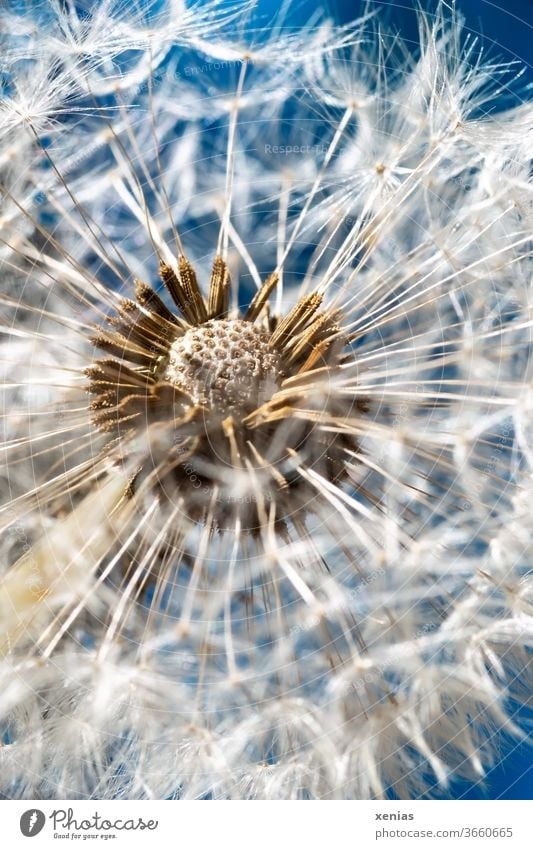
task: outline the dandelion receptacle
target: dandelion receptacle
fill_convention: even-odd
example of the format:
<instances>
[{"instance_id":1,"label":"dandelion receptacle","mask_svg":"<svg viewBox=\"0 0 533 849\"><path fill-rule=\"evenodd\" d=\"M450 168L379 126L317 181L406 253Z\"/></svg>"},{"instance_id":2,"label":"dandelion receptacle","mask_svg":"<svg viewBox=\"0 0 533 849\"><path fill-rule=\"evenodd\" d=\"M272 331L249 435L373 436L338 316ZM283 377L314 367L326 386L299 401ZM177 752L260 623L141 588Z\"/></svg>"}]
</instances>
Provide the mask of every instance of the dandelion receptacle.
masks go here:
<instances>
[{"instance_id":1,"label":"dandelion receptacle","mask_svg":"<svg viewBox=\"0 0 533 849\"><path fill-rule=\"evenodd\" d=\"M348 26L335 26L325 15L296 30L287 23L288 4L266 21L252 3L106 3L3 4L1 14L0 211L2 421L0 633L0 792L7 798L295 799L445 798L462 778L482 782L505 734L520 734L530 684L533 430L531 380L531 146L533 110L517 69L487 59L446 2L419 13L419 45L407 45L371 11Z\"/></svg>"}]
</instances>

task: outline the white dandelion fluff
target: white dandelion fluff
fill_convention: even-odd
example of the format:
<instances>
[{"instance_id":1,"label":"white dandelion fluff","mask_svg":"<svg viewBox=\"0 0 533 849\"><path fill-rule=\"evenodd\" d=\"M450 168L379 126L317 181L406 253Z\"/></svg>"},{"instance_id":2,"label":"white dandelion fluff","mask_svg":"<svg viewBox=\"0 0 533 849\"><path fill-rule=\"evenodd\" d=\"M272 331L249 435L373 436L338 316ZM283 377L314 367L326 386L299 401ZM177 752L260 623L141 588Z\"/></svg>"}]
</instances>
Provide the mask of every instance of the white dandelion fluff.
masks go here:
<instances>
[{"instance_id":1,"label":"white dandelion fluff","mask_svg":"<svg viewBox=\"0 0 533 849\"><path fill-rule=\"evenodd\" d=\"M495 109L506 86L519 86L519 70L491 63L462 31L460 17L444 3L420 16L420 45L415 54L370 15L343 29L322 18L296 32L285 25L285 9L268 26L258 23L253 3L191 5L170 0L130 10L121 3L51 4L21 11L5 4L0 132L3 418L1 632L1 793L14 798L410 798L448 795L459 777L480 780L494 757L496 734L523 734L519 713L527 702L532 626L530 490L532 485L530 338L531 187L529 155L533 116L531 104Z\"/></svg>"}]
</instances>

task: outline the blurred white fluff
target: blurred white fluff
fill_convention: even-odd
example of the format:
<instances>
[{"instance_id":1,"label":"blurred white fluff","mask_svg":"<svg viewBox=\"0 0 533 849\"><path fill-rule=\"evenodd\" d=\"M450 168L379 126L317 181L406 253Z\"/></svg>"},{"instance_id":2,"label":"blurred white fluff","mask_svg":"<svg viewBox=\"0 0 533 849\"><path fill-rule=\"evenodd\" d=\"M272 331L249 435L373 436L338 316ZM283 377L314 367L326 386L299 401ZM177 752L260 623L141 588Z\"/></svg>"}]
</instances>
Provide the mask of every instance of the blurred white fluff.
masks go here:
<instances>
[{"instance_id":1,"label":"blurred white fluff","mask_svg":"<svg viewBox=\"0 0 533 849\"><path fill-rule=\"evenodd\" d=\"M530 513L533 484L531 368L531 103L496 109L513 70L485 61L445 3L420 18L420 49L415 57L370 16L342 30L323 20L296 33L284 27L283 13L267 30L257 26L251 3L192 5L176 1L130 5L108 1L86 5L54 3L4 11L0 143L3 372L4 387L3 568L0 601L20 622L3 633L0 672L4 744L0 751L0 792L14 798L359 798L444 796L460 776L478 781L497 755L500 731L518 733L531 682L533 528ZM332 398L371 399L372 412L358 434L359 450L345 456L348 485L323 480L310 465L305 471L322 511L280 533L270 524L260 536L201 533L148 496L134 518L120 495L146 446L140 437L123 478L98 455L103 443L88 414L83 369L91 360L90 329L130 291L133 277L155 281L158 257L174 250L175 226L205 280L228 199L227 137L236 116L228 264L247 294L278 264L283 284L273 298L272 312L286 311L300 293L320 286L354 340L350 358L309 400L316 412ZM32 562L44 581L45 608L26 598ZM140 567L158 577L145 596L127 576ZM90 499L103 480L106 495L92 511ZM253 497L253 484L241 480L240 498ZM172 560L165 547L170 536L177 552Z\"/></svg>"}]
</instances>

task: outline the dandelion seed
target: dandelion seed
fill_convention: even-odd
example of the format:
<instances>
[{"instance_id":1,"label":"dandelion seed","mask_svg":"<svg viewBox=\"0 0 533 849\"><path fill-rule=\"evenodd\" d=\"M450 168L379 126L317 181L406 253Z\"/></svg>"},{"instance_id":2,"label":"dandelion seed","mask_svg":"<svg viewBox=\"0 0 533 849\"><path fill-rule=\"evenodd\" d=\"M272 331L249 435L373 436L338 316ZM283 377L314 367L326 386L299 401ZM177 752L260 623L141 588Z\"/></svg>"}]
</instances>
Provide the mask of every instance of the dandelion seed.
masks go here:
<instances>
[{"instance_id":1,"label":"dandelion seed","mask_svg":"<svg viewBox=\"0 0 533 849\"><path fill-rule=\"evenodd\" d=\"M286 30L282 10L270 28L257 27L252 6L160 4L133 12L107 1L82 16L72 7L8 12L0 134L3 375L3 572L0 587L3 746L0 753L1 793L18 798L363 798L444 796L459 777L482 778L494 751L491 728L521 733L512 710L525 702L532 633L528 494L531 488L530 312L531 204L528 145L533 113L529 104L491 114L484 108L507 69L482 61L474 44L462 38L459 18L440 3L433 18L420 13L420 50L415 57L370 16L343 29L321 20L297 33Z\"/></svg>"}]
</instances>

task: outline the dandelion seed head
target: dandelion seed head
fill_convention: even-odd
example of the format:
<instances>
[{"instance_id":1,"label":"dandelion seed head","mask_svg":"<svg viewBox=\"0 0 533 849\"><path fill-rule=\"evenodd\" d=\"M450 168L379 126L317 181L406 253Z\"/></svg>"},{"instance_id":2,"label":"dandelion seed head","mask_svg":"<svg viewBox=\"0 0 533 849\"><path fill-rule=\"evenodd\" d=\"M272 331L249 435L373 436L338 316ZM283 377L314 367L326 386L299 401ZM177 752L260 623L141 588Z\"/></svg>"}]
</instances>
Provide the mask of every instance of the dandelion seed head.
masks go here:
<instances>
[{"instance_id":1,"label":"dandelion seed head","mask_svg":"<svg viewBox=\"0 0 533 849\"><path fill-rule=\"evenodd\" d=\"M285 4L270 28L254 25L252 4L185 4L179 0L131 9L122 3L87 4L88 15L57 5L7 13L6 83L0 116L2 311L0 351L4 395L0 522L4 535L0 584L1 790L4 795L49 798L340 798L445 796L461 777L478 782L499 749L496 728L518 733L527 693L533 630L531 583L531 290L530 105L493 110L507 68L487 62L444 2L421 20L418 52L369 17L341 29L321 19L296 32L284 26Z\"/></svg>"},{"instance_id":2,"label":"dandelion seed head","mask_svg":"<svg viewBox=\"0 0 533 849\"><path fill-rule=\"evenodd\" d=\"M316 293L301 298L284 317L269 314L269 298L278 283L277 272L266 279L242 317L229 317L230 276L225 262L218 256L213 265L208 298L204 297L192 265L182 256L177 271L163 262L160 273L177 309L174 315L149 285L137 282L136 301L122 300L118 314L107 318L111 331L100 330L93 340L96 346L114 357L98 360L86 370L93 422L99 430L112 435L108 457L125 461L131 445L140 468L135 474L135 487L149 474L154 486L179 503L192 518L222 529L232 523L257 528L275 504L279 521L296 512L312 510L312 496L306 483L295 474L301 454L332 483L344 475L343 452L358 443L347 434L317 432L313 418L329 407L332 416L365 410L364 402L340 398L333 390L335 368L341 365L345 342L339 332L337 311L321 309L324 298ZM134 451L145 429L144 451ZM328 390L324 393L324 371Z\"/></svg>"},{"instance_id":3,"label":"dandelion seed head","mask_svg":"<svg viewBox=\"0 0 533 849\"><path fill-rule=\"evenodd\" d=\"M193 328L189 330L171 346L165 376L167 380L188 392L195 403L208 405L210 416L223 417L234 415L239 419L269 400L279 386L281 378L280 357L268 346L268 335L251 324L238 319L210 320L197 329Z\"/></svg>"}]
</instances>

